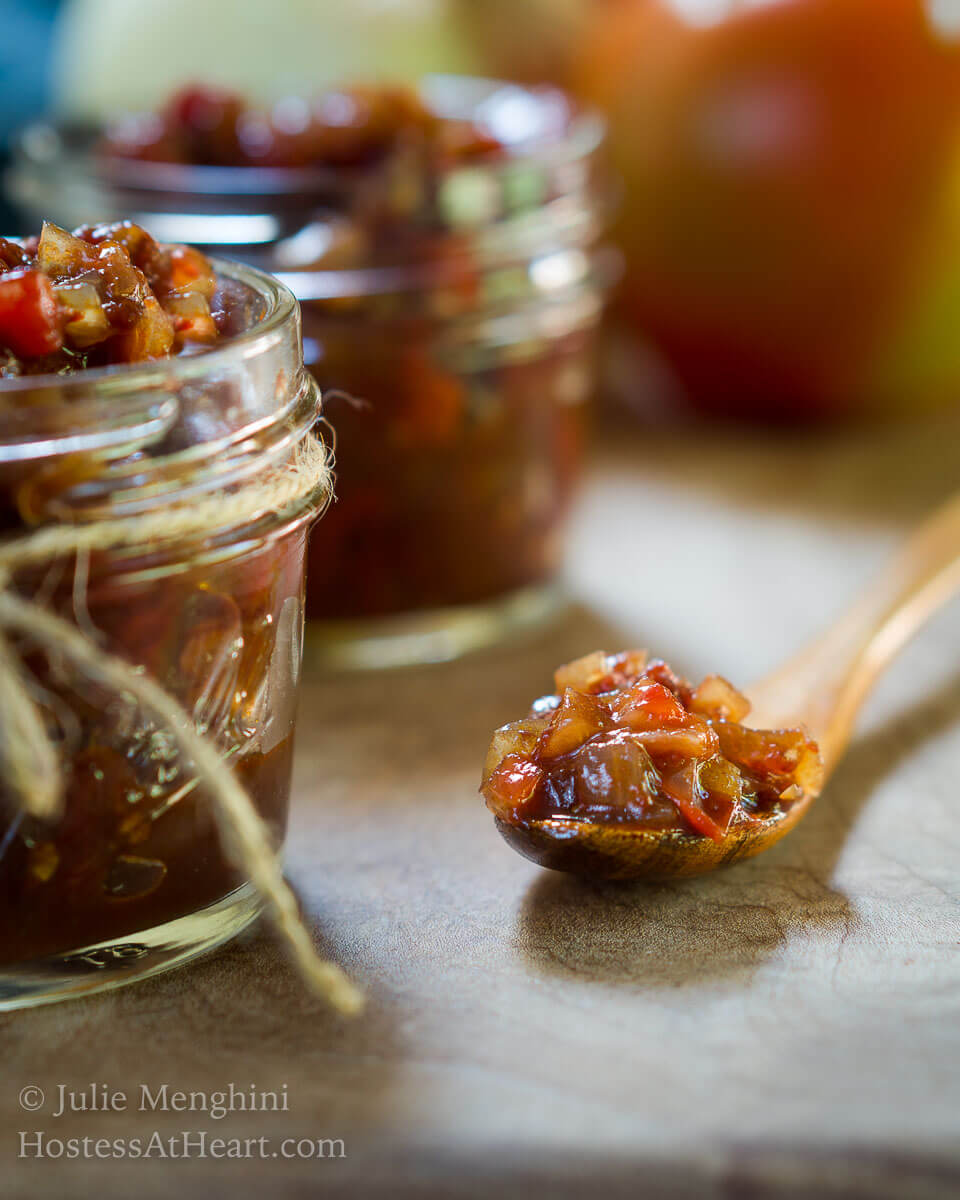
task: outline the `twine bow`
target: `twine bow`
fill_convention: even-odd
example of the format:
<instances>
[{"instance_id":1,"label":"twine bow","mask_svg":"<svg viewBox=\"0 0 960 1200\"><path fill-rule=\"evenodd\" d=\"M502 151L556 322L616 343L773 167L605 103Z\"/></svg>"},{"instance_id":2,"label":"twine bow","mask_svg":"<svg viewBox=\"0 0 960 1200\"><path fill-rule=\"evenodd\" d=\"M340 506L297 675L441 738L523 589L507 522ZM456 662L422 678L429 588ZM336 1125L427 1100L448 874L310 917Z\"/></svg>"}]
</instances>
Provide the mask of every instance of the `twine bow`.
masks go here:
<instances>
[{"instance_id":1,"label":"twine bow","mask_svg":"<svg viewBox=\"0 0 960 1200\"><path fill-rule=\"evenodd\" d=\"M25 635L47 650L63 656L90 679L120 695L129 696L172 735L181 753L190 760L213 800L224 854L253 884L305 983L339 1010L351 1014L361 1009L364 998L337 965L319 958L273 850L267 826L213 744L197 732L187 711L151 678L93 642L76 627L35 602L18 595L9 586L14 571L67 556L198 535L214 527L250 522L267 513L279 513L316 495L330 495L332 479L328 452L319 441L308 437L293 461L255 484L157 512L78 525L52 525L0 545L0 771L22 812L45 820L57 816L62 802L62 779L58 755L30 693L28 682L5 636L10 633Z\"/></svg>"}]
</instances>

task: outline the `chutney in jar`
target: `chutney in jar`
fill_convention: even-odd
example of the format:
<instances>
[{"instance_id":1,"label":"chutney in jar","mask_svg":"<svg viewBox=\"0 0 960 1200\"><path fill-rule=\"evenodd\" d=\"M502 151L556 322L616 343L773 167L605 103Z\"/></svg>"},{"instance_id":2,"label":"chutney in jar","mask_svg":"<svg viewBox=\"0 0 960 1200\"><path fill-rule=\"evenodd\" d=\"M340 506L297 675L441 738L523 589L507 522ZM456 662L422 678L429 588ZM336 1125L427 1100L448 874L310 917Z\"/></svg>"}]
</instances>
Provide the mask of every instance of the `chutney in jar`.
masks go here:
<instances>
[{"instance_id":1,"label":"chutney in jar","mask_svg":"<svg viewBox=\"0 0 960 1200\"><path fill-rule=\"evenodd\" d=\"M47 224L38 238L0 241L0 535L11 545L58 527L142 517L155 529L170 505L171 533L102 549L65 553L15 569L9 585L19 597L69 622L96 645L160 685L182 708L195 732L211 741L248 794L278 847L286 827L303 613L304 553L315 498L233 520L225 508L221 523L177 534L177 511L189 498L225 498L286 462L310 433L319 408L315 384L303 373L296 302L289 292L257 271L212 262L194 248L162 245L133 223L66 229ZM58 816L29 815L0 777L0 1006L35 1003L163 970L233 935L256 914L257 904L244 875L224 852L211 797L174 735L124 691L108 689L23 632L8 636L60 763L64 789Z\"/></svg>"},{"instance_id":2,"label":"chutney in jar","mask_svg":"<svg viewBox=\"0 0 960 1200\"><path fill-rule=\"evenodd\" d=\"M119 120L100 138L85 159L108 194L138 188L138 202L164 209L188 205L216 224L210 189L216 191L226 237L269 217L279 234L244 247L245 256L279 274L302 300L305 360L328 397L325 409L337 450L337 500L310 540L308 611L328 648L355 638L376 648L364 665L383 662L380 651L393 639L387 659L448 657L473 640L499 636L515 622L539 620L554 604L566 519L580 473L586 410L595 386L597 329L609 272L597 251L610 199L600 151L604 130L594 115L580 112L557 90L450 77L425 80L419 87L353 84L259 108L220 88L190 86L174 96L156 113Z\"/></svg>"}]
</instances>

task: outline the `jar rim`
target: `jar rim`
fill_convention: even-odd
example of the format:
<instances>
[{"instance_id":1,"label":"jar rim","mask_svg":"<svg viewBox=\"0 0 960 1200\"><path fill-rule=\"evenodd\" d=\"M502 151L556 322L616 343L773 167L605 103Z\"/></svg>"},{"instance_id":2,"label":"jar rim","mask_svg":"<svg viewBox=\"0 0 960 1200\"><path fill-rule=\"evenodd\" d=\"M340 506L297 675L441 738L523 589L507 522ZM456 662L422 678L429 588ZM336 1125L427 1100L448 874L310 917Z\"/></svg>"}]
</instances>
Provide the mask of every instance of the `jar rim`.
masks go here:
<instances>
[{"instance_id":1,"label":"jar rim","mask_svg":"<svg viewBox=\"0 0 960 1200\"><path fill-rule=\"evenodd\" d=\"M258 268L212 256L211 261L216 275L244 285L266 305L264 311L249 328L231 335L221 343L194 353L133 363L121 363L100 367L87 368L68 374L48 373L0 378L0 412L6 399L20 397L25 393L55 389L67 397L70 392L88 392L92 389L135 395L198 379L240 361L265 353L284 336L284 326L299 313L299 302L290 289L278 278Z\"/></svg>"}]
</instances>

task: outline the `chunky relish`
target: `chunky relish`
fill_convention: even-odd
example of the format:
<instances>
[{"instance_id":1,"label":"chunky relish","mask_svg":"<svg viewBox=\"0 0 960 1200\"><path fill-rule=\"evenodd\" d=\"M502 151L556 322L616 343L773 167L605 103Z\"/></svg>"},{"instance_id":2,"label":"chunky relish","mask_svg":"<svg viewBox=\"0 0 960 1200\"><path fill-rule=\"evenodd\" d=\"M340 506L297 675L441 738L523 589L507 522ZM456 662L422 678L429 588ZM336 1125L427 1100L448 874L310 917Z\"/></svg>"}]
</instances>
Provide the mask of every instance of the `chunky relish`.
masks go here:
<instances>
[{"instance_id":1,"label":"chunky relish","mask_svg":"<svg viewBox=\"0 0 960 1200\"><path fill-rule=\"evenodd\" d=\"M214 358L189 365L189 387L184 387L174 363L158 395L176 399L174 425L130 434L136 447L114 438L112 400L138 394L136 362L176 355L246 331L260 319L261 299L255 281L215 275L211 262L193 247L160 245L138 225L128 221L68 231L46 222L38 239L0 242L0 537L16 539L100 507L111 516L136 502L148 514L170 499L209 488L226 456L223 433L245 419L245 392L257 392L257 445L270 446L262 415L277 409L275 439L285 444L291 433L281 416L296 382L255 344L231 366ZM12 632L8 638L22 665L60 759L63 779L62 813L51 821L25 815L0 770L0 967L152 929L224 899L245 881L223 850L210 795L170 734L132 700L71 669L62 656ZM309 510L245 522L117 547L18 568L7 583L21 596L77 625L99 646L150 676L177 700L234 771L278 842L285 828L292 756L293 703ZM85 446L31 456L3 454L24 430L75 430ZM116 365L99 394L83 378L84 368ZM287 333L295 345L295 314L291 298ZM147 953L135 939L123 952ZM97 444L100 419L107 437Z\"/></svg>"},{"instance_id":2,"label":"chunky relish","mask_svg":"<svg viewBox=\"0 0 960 1200\"><path fill-rule=\"evenodd\" d=\"M167 733L140 709L16 644L44 696L49 730L61 749L66 773L62 817L53 823L20 816L0 779L0 966L148 929L217 901L244 881L224 854L210 797ZM295 530L253 552L227 554L215 565L201 565L157 553L122 562L98 561L85 584L84 618L106 648L154 677L180 702L198 730L215 742L279 842L286 824L293 740L289 729L270 737L271 722L282 723L283 700L276 691L286 685L277 662L291 650L277 636L300 606L305 534ZM74 615L73 574L51 597L48 605L68 620ZM37 595L44 579L18 579L22 594Z\"/></svg>"},{"instance_id":3,"label":"chunky relish","mask_svg":"<svg viewBox=\"0 0 960 1200\"><path fill-rule=\"evenodd\" d=\"M200 165L280 167L359 167L381 162L400 148L416 148L426 152L440 165L497 152L501 143L474 121L444 119L435 114L414 89L403 85L354 85L325 91L313 97L287 96L268 109L256 108L235 92L202 85L191 85L174 94L159 112L128 117L115 125L102 142L103 154L135 160Z\"/></svg>"},{"instance_id":4,"label":"chunky relish","mask_svg":"<svg viewBox=\"0 0 960 1200\"><path fill-rule=\"evenodd\" d=\"M39 236L21 241L0 238L0 377L68 372L84 368L160 358L215 342L225 317L218 300L217 281L211 262L200 251L188 246L159 244L140 226L126 220L112 224L81 227L72 233L46 221Z\"/></svg>"},{"instance_id":5,"label":"chunky relish","mask_svg":"<svg viewBox=\"0 0 960 1200\"><path fill-rule=\"evenodd\" d=\"M334 623L332 641L352 622L365 622L377 637L398 617L399 640L413 646L407 619L424 628L445 626L471 607L538 612L559 565L564 525L581 468L586 404L593 388L601 287L587 250L596 229L599 188L592 156L572 135L578 122L569 101L554 89L530 90L469 80L454 89L387 84L346 86L257 108L234 93L194 85L176 94L157 113L124 119L99 141L98 178L184 191L175 204L204 201L206 188L223 187L231 204L269 179L257 201L284 232L276 242L251 254L281 276L301 297L305 360L327 397L326 413L337 434L337 500L310 538L308 616Z\"/></svg>"},{"instance_id":6,"label":"chunky relish","mask_svg":"<svg viewBox=\"0 0 960 1200\"><path fill-rule=\"evenodd\" d=\"M802 729L759 731L742 724L750 710L749 701L721 676L707 676L696 688L675 674L662 660L649 659L644 651L630 651L613 656L599 651L562 667L555 674L555 692L536 701L527 717L497 729L488 752L481 789L492 812L504 824L520 828L557 816L598 825L632 826L650 832L672 832L721 841L730 830L785 811L818 786L821 768L818 747Z\"/></svg>"},{"instance_id":7,"label":"chunky relish","mask_svg":"<svg viewBox=\"0 0 960 1200\"><path fill-rule=\"evenodd\" d=\"M308 615L329 620L375 618L486 603L553 578L562 554L561 534L577 487L584 442L585 410L593 359L592 330L576 330L543 347L525 362L492 353L478 363L453 358L443 323L412 319L381 322L319 316L316 305L305 304L304 330L325 334L319 361L309 351L320 339L306 338L307 363L330 398L329 414L336 431L338 499L310 538ZM369 402L353 403L336 388Z\"/></svg>"}]
</instances>

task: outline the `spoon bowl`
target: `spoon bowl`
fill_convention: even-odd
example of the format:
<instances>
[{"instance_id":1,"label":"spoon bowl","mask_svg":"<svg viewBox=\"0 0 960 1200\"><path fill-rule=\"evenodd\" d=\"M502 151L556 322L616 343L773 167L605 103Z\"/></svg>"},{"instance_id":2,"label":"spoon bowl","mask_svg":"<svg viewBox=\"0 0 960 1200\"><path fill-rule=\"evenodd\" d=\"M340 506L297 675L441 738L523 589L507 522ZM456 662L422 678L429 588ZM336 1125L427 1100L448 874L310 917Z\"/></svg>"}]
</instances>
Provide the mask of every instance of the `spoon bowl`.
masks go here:
<instances>
[{"instance_id":1,"label":"spoon bowl","mask_svg":"<svg viewBox=\"0 0 960 1200\"><path fill-rule=\"evenodd\" d=\"M673 830L655 831L624 825L606 825L560 817L541 819L519 827L495 817L497 830L514 850L542 867L595 879L660 882L704 874L764 852L798 824L817 795L811 792L795 802L788 811L755 819L750 825L740 825L719 842L703 836Z\"/></svg>"},{"instance_id":2,"label":"spoon bowl","mask_svg":"<svg viewBox=\"0 0 960 1200\"><path fill-rule=\"evenodd\" d=\"M959 496L938 509L919 526L875 584L826 633L768 677L745 691L752 704L749 727L770 730L802 727L819 746L821 770L807 778L801 795L781 809L734 823L718 841L702 834L672 829L656 830L620 823L603 824L566 816L552 815L515 824L496 816L497 828L508 843L522 855L544 867L593 878L660 881L698 875L762 853L788 834L808 811L847 748L860 708L883 670L926 621L960 590L960 500Z\"/></svg>"}]
</instances>

